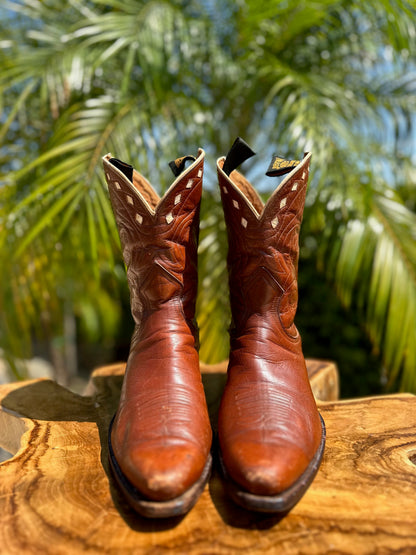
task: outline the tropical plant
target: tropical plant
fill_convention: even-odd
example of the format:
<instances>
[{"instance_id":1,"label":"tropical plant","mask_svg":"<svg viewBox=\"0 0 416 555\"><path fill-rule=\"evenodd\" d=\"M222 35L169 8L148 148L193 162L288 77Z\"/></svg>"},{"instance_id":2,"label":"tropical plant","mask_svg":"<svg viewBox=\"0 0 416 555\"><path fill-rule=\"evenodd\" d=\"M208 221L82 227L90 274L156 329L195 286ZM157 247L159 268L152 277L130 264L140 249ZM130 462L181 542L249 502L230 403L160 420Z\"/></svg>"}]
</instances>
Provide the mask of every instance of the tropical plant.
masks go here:
<instances>
[{"instance_id":1,"label":"tropical plant","mask_svg":"<svg viewBox=\"0 0 416 555\"><path fill-rule=\"evenodd\" d=\"M169 180L166 161L205 145L208 167L214 167L214 155L225 154L236 135L241 135L265 156L263 162L247 162L247 174L264 194L275 186L261 179L273 151L294 156L305 150L313 151L313 166L302 235L303 252L315 259L320 270L333 283L344 304L357 311L381 357L392 387L416 391L416 270L414 194L414 142L416 9L404 0L361 2L354 0L319 0L315 2L250 0L232 1L90 0L20 0L4 4L0 19L2 59L0 86L3 110L0 132L3 185L0 189L0 258L2 270L0 343L13 355L29 348L33 333L41 330L51 340L65 336L65 324L76 316L95 338L112 338L120 320L118 296L126 289L115 229L99 160L108 150L131 162L163 191ZM211 363L227 355L226 243L213 170L207 172L201 231L199 316L202 358Z\"/></svg>"}]
</instances>

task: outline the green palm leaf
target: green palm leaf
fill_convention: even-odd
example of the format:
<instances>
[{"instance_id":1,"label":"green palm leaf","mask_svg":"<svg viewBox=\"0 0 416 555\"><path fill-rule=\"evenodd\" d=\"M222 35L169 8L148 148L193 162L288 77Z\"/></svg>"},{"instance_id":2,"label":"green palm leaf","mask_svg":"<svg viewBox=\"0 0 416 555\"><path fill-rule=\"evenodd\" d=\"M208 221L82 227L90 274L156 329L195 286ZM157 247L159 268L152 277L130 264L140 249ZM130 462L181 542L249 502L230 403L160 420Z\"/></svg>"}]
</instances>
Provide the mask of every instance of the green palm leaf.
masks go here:
<instances>
[{"instance_id":1,"label":"green palm leaf","mask_svg":"<svg viewBox=\"0 0 416 555\"><path fill-rule=\"evenodd\" d=\"M362 301L363 316L369 334L374 344L381 346L384 364L389 370L389 386L396 385L397 380L402 390L411 390L415 387L413 366L416 350L416 322L415 318L416 294L416 216L396 200L375 195L373 215L366 222L351 220L342 236L342 244L336 268L336 281L339 294L346 305L350 306L355 300L355 290Z\"/></svg>"},{"instance_id":2,"label":"green palm leaf","mask_svg":"<svg viewBox=\"0 0 416 555\"><path fill-rule=\"evenodd\" d=\"M204 145L211 167L217 155L225 154L236 134L244 136L266 159L274 152L297 155L303 150L313 151L312 173L303 228L320 268L332 279L345 305L359 311L365 328L382 355L389 382L416 391L415 350L412 332L415 328L414 178L412 164L416 99L415 59L415 6L404 0L383 0L377 3L325 0L309 3L247 0L243 3L121 0L6 2L0 10L1 49L0 96L4 112L0 120L0 157L4 186L0 187L0 259L5 275L0 293L1 323L0 342L13 353L29 347L33 329L44 328L51 338L62 325L64 311L73 310L81 319L81 329L104 329L102 314L106 307L112 312L107 321L117 322L120 258L118 238L102 175L101 157L109 151L135 165L161 192L171 181L166 161ZM208 168L201 230L198 310L201 333L201 358L213 362L227 355L229 311L227 305L226 240L219 200L213 191L214 171ZM262 162L248 163L249 178L266 194L273 187L261 182ZM94 317L85 292L93 296L115 301L98 303ZM39 309L46 316L39 326Z\"/></svg>"}]
</instances>

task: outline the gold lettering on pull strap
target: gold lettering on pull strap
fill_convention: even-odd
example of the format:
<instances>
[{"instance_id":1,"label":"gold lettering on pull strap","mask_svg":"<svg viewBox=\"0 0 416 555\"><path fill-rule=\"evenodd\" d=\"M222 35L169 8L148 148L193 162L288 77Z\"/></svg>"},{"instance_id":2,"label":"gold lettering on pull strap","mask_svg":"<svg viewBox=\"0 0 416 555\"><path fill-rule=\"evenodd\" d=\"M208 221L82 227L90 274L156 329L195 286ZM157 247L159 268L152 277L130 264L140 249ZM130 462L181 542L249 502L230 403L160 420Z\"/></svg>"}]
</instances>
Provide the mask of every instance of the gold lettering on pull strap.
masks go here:
<instances>
[{"instance_id":1,"label":"gold lettering on pull strap","mask_svg":"<svg viewBox=\"0 0 416 555\"><path fill-rule=\"evenodd\" d=\"M288 160L279 155L273 155L271 162L267 171L266 170L266 175L271 177L284 175L284 174L288 173L298 165L300 164L300 160Z\"/></svg>"},{"instance_id":2,"label":"gold lettering on pull strap","mask_svg":"<svg viewBox=\"0 0 416 555\"><path fill-rule=\"evenodd\" d=\"M297 160L287 160L280 158L276 158L273 163L272 168L273 170L277 170L287 168L292 168L296 166L301 162Z\"/></svg>"}]
</instances>

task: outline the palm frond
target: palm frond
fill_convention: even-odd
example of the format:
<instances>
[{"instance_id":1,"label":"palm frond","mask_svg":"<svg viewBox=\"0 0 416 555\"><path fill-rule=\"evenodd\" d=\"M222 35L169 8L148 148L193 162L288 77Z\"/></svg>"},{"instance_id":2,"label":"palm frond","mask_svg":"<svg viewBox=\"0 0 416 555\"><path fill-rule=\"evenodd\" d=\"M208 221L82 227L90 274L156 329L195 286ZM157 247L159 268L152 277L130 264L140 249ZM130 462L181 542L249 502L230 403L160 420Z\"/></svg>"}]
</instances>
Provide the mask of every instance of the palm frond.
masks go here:
<instances>
[{"instance_id":1,"label":"palm frond","mask_svg":"<svg viewBox=\"0 0 416 555\"><path fill-rule=\"evenodd\" d=\"M416 8L406 0L383 0L377 3L341 0L319 0L304 6L295 0L275 4L262 0L247 0L243 3L145 0L37 1L6 2L0 9L1 52L0 95L4 115L0 117L0 156L4 186L0 187L0 261L10 285L1 287L0 302L4 311L0 342L7 341L3 328L16 336L13 347L15 353L21 336L27 347L33 329L57 330L69 305L94 330L102 319L98 308L94 317L76 301L85 298L79 291L99 291L103 298L117 288L115 275L121 266L117 234L101 170L101 156L109 151L133 164L162 192L171 180L166 162L203 145L211 158L225 153L238 133L269 157L275 152L298 155L302 149L313 151L312 173L304 224L318 262L323 270L333 279L345 304L358 309L375 346L381 351L390 383L416 389L411 331L414 326L414 253L411 246L414 198L414 173L411 162L415 147L416 70L414 65ZM201 330L201 357L211 362L228 354L228 299L223 221L218 199L209 184L201 227L199 315ZM261 172L248 163L257 187ZM398 312L403 311L402 334L397 331ZM386 193L386 181L393 187L391 199ZM271 184L260 185L262 192L270 191ZM43 314L40 326L35 323L39 311Z\"/></svg>"},{"instance_id":2,"label":"palm frond","mask_svg":"<svg viewBox=\"0 0 416 555\"><path fill-rule=\"evenodd\" d=\"M369 334L374 344L379 346L385 366L388 370L388 384L389 388L399 383L401 390L413 390L415 386L414 362L416 354L416 321L415 317L416 297L416 216L397 200L374 194L371 214L367 221L351 220L342 234L340 251L336 266L336 283L339 294L344 303L349 307L360 298L362 314Z\"/></svg>"},{"instance_id":3,"label":"palm frond","mask_svg":"<svg viewBox=\"0 0 416 555\"><path fill-rule=\"evenodd\" d=\"M217 363L228 357L229 349L229 343L228 328L230 324L230 313L228 299L228 284L226 263L227 245L224 220L222 214L218 209L219 196L210 191L206 191L203 198L201 216L199 255L198 268L200 277L197 304L197 318L200 331L200 358L207 363Z\"/></svg>"}]
</instances>

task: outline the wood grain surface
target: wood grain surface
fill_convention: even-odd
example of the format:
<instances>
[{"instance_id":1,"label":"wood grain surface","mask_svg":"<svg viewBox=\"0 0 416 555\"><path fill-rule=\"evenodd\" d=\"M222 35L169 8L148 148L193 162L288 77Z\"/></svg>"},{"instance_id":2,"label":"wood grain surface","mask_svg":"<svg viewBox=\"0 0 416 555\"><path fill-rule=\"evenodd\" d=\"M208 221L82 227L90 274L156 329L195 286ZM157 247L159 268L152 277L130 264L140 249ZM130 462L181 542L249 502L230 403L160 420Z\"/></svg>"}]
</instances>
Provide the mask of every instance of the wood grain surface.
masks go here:
<instances>
[{"instance_id":1,"label":"wood grain surface","mask_svg":"<svg viewBox=\"0 0 416 555\"><path fill-rule=\"evenodd\" d=\"M248 553L318 554L333 553L369 554L416 553L416 397L409 395L395 395L346 401L320 401L319 407L327 425L327 444L322 466L310 489L289 515L279 521L273 516L250 513L233 505L225 496L222 482L216 470L194 509L183 518L154 521L141 518L131 511L120 495L108 470L106 445L108 424L117 406L124 368L122 364L95 370L86 396L76 395L46 379L0 386L0 445L15 455L0 466L0 553L9 554L150 553L189 553L214 554L236 553L243 549ZM224 381L224 367L204 368L204 383L215 429L215 416ZM335 365L313 361L308 364L314 391L335 391L333 386L318 387L319 376L328 383L337 382Z\"/></svg>"}]
</instances>

